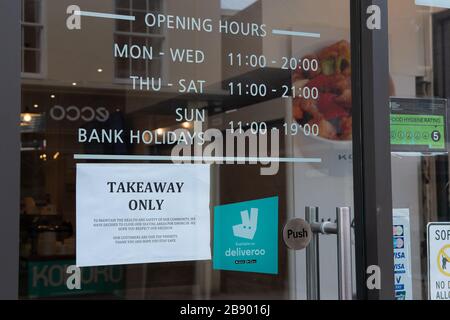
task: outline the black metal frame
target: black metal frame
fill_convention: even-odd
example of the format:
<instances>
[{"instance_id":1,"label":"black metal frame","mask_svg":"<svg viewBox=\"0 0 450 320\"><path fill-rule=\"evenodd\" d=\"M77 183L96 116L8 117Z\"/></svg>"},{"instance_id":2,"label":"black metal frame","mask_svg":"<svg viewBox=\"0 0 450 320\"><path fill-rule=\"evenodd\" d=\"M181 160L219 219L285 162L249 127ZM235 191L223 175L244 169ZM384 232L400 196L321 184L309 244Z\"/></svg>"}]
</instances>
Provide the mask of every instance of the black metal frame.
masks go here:
<instances>
[{"instance_id":1,"label":"black metal frame","mask_svg":"<svg viewBox=\"0 0 450 320\"><path fill-rule=\"evenodd\" d=\"M0 99L1 103L0 112L0 152L2 157L0 171L1 218L0 229L0 258L1 264L0 271L0 299L18 299L19 263L19 239L20 185L20 98L21 42L20 17L21 1L0 1L0 37L6 45L0 51Z\"/></svg>"},{"instance_id":2,"label":"black metal frame","mask_svg":"<svg viewBox=\"0 0 450 320\"><path fill-rule=\"evenodd\" d=\"M353 156L356 259L357 299L378 299L389 300L394 298L394 276L392 230L392 202L391 179L389 87L388 14L388 7L387 0L351 0L352 74L353 108ZM381 286L379 290L369 290L366 284L367 278L366 269L373 265L379 266L381 271ZM381 10L381 30L369 30L366 23L368 17L367 8L371 5L378 5Z\"/></svg>"}]
</instances>

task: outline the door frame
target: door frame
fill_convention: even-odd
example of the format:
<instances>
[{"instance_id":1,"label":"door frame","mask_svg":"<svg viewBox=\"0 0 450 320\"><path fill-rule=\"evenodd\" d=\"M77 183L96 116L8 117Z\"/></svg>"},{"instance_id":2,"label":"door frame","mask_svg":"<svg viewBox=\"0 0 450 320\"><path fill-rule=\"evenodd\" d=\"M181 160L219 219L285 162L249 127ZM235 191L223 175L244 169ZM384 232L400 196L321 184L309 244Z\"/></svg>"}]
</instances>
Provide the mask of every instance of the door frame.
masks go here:
<instances>
[{"instance_id":1,"label":"door frame","mask_svg":"<svg viewBox=\"0 0 450 320\"><path fill-rule=\"evenodd\" d=\"M355 232L356 279L357 299L382 300L389 300L394 299L394 271L392 229L392 201L390 135L389 78L388 0L351 0L352 80L353 106L353 149ZM378 266L380 278L379 289L369 289L367 285L368 276L372 274L366 272L370 266ZM367 26L368 18L374 14L367 10L372 6L377 6L380 10L381 28L372 30Z\"/></svg>"},{"instance_id":2,"label":"door frame","mask_svg":"<svg viewBox=\"0 0 450 320\"><path fill-rule=\"evenodd\" d=\"M18 299L19 273L19 252L20 198L20 109L21 94L20 90L21 80L21 53L21 37L11 35L21 35L20 21L21 17L21 1L0 1L0 37L7 45L0 50L0 68L1 72L0 81L0 99L2 106L0 110L0 148L2 157L0 169L0 189L2 210L1 211L2 221L0 225L0 261L2 262L0 276L0 299Z\"/></svg>"}]
</instances>

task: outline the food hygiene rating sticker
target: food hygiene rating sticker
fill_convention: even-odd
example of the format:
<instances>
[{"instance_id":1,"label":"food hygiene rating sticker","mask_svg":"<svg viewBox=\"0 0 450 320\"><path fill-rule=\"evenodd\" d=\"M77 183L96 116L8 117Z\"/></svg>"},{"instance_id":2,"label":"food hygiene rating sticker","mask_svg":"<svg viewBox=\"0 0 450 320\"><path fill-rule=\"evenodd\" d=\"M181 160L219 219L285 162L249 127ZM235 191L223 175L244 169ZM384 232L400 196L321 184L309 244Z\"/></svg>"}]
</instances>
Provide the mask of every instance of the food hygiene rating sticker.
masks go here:
<instances>
[{"instance_id":1,"label":"food hygiene rating sticker","mask_svg":"<svg viewBox=\"0 0 450 320\"><path fill-rule=\"evenodd\" d=\"M213 268L217 270L224 270L273 274L278 274L278 196L262 199L219 206L215 207L214 212L214 245Z\"/></svg>"},{"instance_id":2,"label":"food hygiene rating sticker","mask_svg":"<svg viewBox=\"0 0 450 320\"><path fill-rule=\"evenodd\" d=\"M450 223L430 223L428 226L428 266L429 298L432 300L450 300Z\"/></svg>"}]
</instances>

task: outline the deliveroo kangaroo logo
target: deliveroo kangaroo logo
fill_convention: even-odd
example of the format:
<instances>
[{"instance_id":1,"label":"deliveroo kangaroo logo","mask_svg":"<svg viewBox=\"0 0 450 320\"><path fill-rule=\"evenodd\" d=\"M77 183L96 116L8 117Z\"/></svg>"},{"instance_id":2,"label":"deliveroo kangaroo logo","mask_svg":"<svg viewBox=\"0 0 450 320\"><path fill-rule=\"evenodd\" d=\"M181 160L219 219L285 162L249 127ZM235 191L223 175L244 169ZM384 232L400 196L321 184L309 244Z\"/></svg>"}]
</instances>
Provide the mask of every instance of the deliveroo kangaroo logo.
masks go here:
<instances>
[{"instance_id":1,"label":"deliveroo kangaroo logo","mask_svg":"<svg viewBox=\"0 0 450 320\"><path fill-rule=\"evenodd\" d=\"M250 216L248 210L242 211L240 212L242 221L242 223L238 225L233 225L233 233L235 237L243 238L251 240L254 238L257 228L258 212L258 208L251 208Z\"/></svg>"},{"instance_id":2,"label":"deliveroo kangaroo logo","mask_svg":"<svg viewBox=\"0 0 450 320\"><path fill-rule=\"evenodd\" d=\"M279 226L278 211L278 197L266 198L222 205L214 207L214 231L213 270L223 270L260 273L269 274L278 274L278 230Z\"/></svg>"}]
</instances>

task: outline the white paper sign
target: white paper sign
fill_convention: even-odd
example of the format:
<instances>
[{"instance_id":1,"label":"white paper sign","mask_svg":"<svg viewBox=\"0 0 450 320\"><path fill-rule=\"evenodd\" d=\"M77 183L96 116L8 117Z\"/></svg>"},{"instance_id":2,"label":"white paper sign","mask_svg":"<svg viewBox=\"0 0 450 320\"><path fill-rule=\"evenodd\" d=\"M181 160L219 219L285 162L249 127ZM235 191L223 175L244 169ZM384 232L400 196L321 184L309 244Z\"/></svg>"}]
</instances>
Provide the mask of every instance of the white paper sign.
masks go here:
<instances>
[{"instance_id":1,"label":"white paper sign","mask_svg":"<svg viewBox=\"0 0 450 320\"><path fill-rule=\"evenodd\" d=\"M413 300L411 261L411 251L410 228L410 218L409 209L394 209L393 214L393 225L394 247L394 264L395 298L398 300Z\"/></svg>"},{"instance_id":2,"label":"white paper sign","mask_svg":"<svg viewBox=\"0 0 450 320\"><path fill-rule=\"evenodd\" d=\"M210 233L210 165L184 164L77 164L76 201L76 262L79 267L92 266L163 262L201 260L211 260Z\"/></svg>"},{"instance_id":3,"label":"white paper sign","mask_svg":"<svg viewBox=\"0 0 450 320\"><path fill-rule=\"evenodd\" d=\"M450 300L450 223L430 223L427 228L428 256L428 276L429 298L431 300Z\"/></svg>"}]
</instances>

